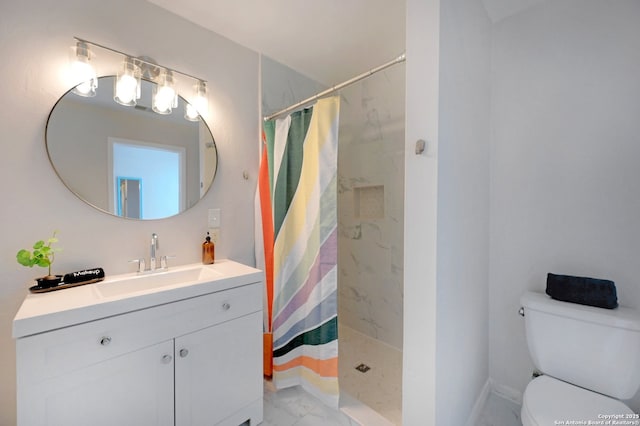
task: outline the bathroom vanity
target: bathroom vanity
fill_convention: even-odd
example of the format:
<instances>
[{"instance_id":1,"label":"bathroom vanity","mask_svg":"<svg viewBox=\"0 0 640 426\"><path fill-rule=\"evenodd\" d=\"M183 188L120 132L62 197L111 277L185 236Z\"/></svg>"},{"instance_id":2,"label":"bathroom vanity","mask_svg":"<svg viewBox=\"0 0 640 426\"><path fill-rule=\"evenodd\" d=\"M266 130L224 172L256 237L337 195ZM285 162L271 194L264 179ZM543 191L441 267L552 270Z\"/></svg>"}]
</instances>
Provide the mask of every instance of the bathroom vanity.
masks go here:
<instances>
[{"instance_id":1,"label":"bathroom vanity","mask_svg":"<svg viewBox=\"0 0 640 426\"><path fill-rule=\"evenodd\" d=\"M43 294L29 294L14 319L13 328L17 354L17 412L19 426L52 425L76 426L97 425L223 425L236 426L249 420L251 426L262 422L262 287L263 275L261 271L229 260L221 260L212 265L188 265L153 274L129 274L108 278L100 283Z\"/></svg>"}]
</instances>

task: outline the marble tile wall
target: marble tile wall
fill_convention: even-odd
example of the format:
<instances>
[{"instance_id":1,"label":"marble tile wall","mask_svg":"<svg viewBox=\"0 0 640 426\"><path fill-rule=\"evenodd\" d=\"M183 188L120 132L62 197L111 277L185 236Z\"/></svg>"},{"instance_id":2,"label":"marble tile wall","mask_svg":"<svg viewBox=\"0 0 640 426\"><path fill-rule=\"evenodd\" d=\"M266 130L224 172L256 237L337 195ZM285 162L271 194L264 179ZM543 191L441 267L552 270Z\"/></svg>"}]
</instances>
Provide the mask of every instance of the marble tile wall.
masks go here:
<instances>
[{"instance_id":1,"label":"marble tile wall","mask_svg":"<svg viewBox=\"0 0 640 426\"><path fill-rule=\"evenodd\" d=\"M339 243L339 321L354 329L397 348L402 349L403 283L404 148L404 65L400 64L369 77L341 91L338 168L339 179L338 196ZM377 203L383 203L380 210Z\"/></svg>"}]
</instances>

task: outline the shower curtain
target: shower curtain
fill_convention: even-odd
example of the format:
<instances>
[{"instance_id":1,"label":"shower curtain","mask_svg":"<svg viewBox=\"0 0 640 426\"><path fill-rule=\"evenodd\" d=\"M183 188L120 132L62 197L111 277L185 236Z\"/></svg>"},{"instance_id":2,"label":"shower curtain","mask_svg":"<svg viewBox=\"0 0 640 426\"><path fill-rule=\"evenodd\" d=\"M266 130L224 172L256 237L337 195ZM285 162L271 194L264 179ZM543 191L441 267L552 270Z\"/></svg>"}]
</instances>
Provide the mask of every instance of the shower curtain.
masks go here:
<instances>
[{"instance_id":1,"label":"shower curtain","mask_svg":"<svg viewBox=\"0 0 640 426\"><path fill-rule=\"evenodd\" d=\"M256 244L258 264L264 267L266 278L265 301L265 375L272 366L274 384L278 389L299 385L331 406L338 407L337 275L337 149L339 106L339 97L321 99L312 107L296 112L285 118L264 122L262 158L256 204Z\"/></svg>"}]
</instances>

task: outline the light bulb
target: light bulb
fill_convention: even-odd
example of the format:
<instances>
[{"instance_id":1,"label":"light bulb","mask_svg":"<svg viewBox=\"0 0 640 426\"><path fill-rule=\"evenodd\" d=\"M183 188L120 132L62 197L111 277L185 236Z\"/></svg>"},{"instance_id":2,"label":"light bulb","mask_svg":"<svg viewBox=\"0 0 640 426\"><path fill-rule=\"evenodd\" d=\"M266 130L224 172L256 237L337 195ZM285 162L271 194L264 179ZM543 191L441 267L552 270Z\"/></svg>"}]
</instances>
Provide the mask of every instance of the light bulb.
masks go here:
<instances>
[{"instance_id":1,"label":"light bulb","mask_svg":"<svg viewBox=\"0 0 640 426\"><path fill-rule=\"evenodd\" d=\"M191 104L187 103L185 105L185 119L189 120L190 121L198 121L200 116L195 106Z\"/></svg>"},{"instance_id":2,"label":"light bulb","mask_svg":"<svg viewBox=\"0 0 640 426\"><path fill-rule=\"evenodd\" d=\"M162 86L158 88L155 99L156 100L155 104L157 109L162 113L170 113L174 98L175 98L175 90L168 86Z\"/></svg>"},{"instance_id":3,"label":"light bulb","mask_svg":"<svg viewBox=\"0 0 640 426\"><path fill-rule=\"evenodd\" d=\"M129 58L126 58L122 69L118 74L115 85L114 96L114 100L118 103L127 106L135 106L137 100L140 96L140 70L138 66L134 64L133 60Z\"/></svg>"},{"instance_id":4,"label":"light bulb","mask_svg":"<svg viewBox=\"0 0 640 426\"><path fill-rule=\"evenodd\" d=\"M76 85L73 90L73 93L85 97L90 97L95 96L98 83L97 75L94 68L90 63L90 52L87 44L79 41L74 51L75 55L73 62L71 66L71 71L73 80Z\"/></svg>"},{"instance_id":5,"label":"light bulb","mask_svg":"<svg viewBox=\"0 0 640 426\"><path fill-rule=\"evenodd\" d=\"M116 100L119 100L120 103L127 104L131 103L135 98L137 84L136 80L132 76L124 75L117 81L116 94Z\"/></svg>"},{"instance_id":6,"label":"light bulb","mask_svg":"<svg viewBox=\"0 0 640 426\"><path fill-rule=\"evenodd\" d=\"M192 121L197 121L199 117L208 113L208 104L206 83L200 79L194 87L194 97L191 103L186 105L185 112L185 119Z\"/></svg>"},{"instance_id":7,"label":"light bulb","mask_svg":"<svg viewBox=\"0 0 640 426\"><path fill-rule=\"evenodd\" d=\"M208 101L206 97L202 96L199 96L194 99L194 105L196 109L199 113L201 115L206 114L208 111Z\"/></svg>"},{"instance_id":8,"label":"light bulb","mask_svg":"<svg viewBox=\"0 0 640 426\"><path fill-rule=\"evenodd\" d=\"M208 107L207 88L205 81L198 81L195 87L196 96L193 103L200 115L206 115L208 111Z\"/></svg>"},{"instance_id":9,"label":"light bulb","mask_svg":"<svg viewBox=\"0 0 640 426\"><path fill-rule=\"evenodd\" d=\"M170 71L165 71L160 77L158 84L154 87L154 91L152 101L152 108L156 113L163 114L170 114L173 107L177 106L177 98L175 89L173 87L173 78Z\"/></svg>"}]
</instances>

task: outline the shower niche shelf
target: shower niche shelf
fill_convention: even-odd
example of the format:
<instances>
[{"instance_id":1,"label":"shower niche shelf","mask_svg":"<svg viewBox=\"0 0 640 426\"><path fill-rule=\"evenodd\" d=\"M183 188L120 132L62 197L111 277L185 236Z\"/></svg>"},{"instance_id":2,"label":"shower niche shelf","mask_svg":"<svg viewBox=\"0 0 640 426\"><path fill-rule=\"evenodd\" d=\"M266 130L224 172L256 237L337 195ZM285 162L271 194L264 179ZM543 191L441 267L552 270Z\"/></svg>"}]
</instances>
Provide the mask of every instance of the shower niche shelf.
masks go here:
<instances>
[{"instance_id":1,"label":"shower niche shelf","mask_svg":"<svg viewBox=\"0 0 640 426\"><path fill-rule=\"evenodd\" d=\"M354 213L357 219L384 219L384 185L376 185L374 186L363 186L354 188Z\"/></svg>"}]
</instances>

